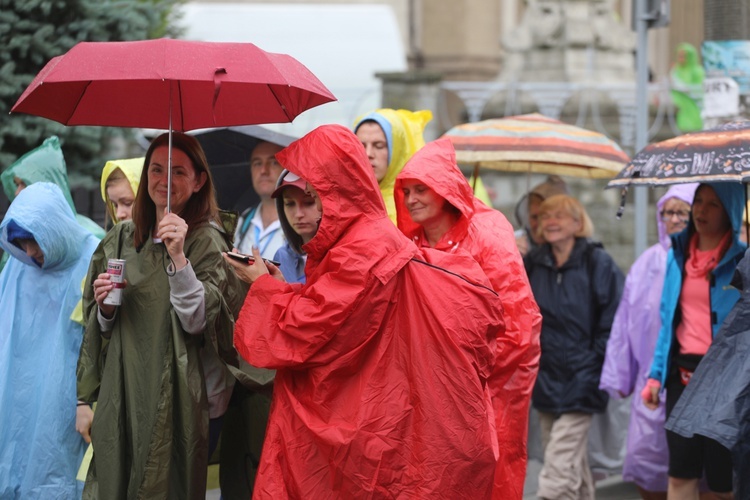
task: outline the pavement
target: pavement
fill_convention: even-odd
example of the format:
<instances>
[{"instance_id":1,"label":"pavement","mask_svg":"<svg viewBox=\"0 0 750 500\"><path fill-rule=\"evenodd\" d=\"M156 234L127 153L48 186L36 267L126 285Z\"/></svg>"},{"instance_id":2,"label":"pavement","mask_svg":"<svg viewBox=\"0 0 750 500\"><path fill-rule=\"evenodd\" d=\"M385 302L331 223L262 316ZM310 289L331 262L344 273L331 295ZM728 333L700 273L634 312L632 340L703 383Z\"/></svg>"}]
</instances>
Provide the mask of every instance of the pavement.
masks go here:
<instances>
[{"instance_id":1,"label":"pavement","mask_svg":"<svg viewBox=\"0 0 750 500\"><path fill-rule=\"evenodd\" d=\"M597 480L595 484L595 496L596 500L641 500L634 483L624 482L620 475L612 475ZM530 459L527 468L527 474L524 489L524 500L537 500L536 492L538 485L538 475L542 466L542 462L534 459Z\"/></svg>"},{"instance_id":2,"label":"pavement","mask_svg":"<svg viewBox=\"0 0 750 500\"><path fill-rule=\"evenodd\" d=\"M617 475L613 475L596 481L596 500L639 500L640 498L634 484L623 482L621 476ZM530 459L528 463L526 481L524 487L524 500L537 500L536 494L538 475L542 465L538 460ZM206 500L220 500L220 492L217 488L207 491Z\"/></svg>"}]
</instances>

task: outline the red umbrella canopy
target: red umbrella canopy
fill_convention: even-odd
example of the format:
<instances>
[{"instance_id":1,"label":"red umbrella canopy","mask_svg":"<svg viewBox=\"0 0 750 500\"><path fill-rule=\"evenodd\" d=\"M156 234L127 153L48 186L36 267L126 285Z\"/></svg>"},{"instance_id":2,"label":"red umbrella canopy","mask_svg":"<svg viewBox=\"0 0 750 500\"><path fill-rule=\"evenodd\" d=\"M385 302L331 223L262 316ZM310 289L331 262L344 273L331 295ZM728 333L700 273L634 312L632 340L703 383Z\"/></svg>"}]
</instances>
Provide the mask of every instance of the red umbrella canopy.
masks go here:
<instances>
[{"instance_id":1,"label":"red umbrella canopy","mask_svg":"<svg viewBox=\"0 0 750 500\"><path fill-rule=\"evenodd\" d=\"M132 42L81 42L65 54L51 59L21 96L11 111L46 117L66 125L89 125L170 129L179 131L213 127L288 122L307 109L336 100L332 93L301 63L289 55L269 53L250 43L227 43L158 39Z\"/></svg>"}]
</instances>

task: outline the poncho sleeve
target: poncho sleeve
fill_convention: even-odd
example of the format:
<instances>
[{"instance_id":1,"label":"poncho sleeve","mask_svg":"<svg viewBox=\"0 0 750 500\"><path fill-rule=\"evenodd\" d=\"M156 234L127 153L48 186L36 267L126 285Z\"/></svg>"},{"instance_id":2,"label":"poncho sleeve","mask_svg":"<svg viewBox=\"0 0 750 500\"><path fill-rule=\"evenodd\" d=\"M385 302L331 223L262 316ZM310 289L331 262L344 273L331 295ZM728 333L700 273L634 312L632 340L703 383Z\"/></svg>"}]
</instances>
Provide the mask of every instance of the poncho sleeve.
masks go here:
<instances>
[{"instance_id":1,"label":"poncho sleeve","mask_svg":"<svg viewBox=\"0 0 750 500\"><path fill-rule=\"evenodd\" d=\"M594 294L594 306L596 310L592 334L595 351L604 358L615 314L619 304L624 284L624 276L612 258L603 249L595 249L591 258L594 260L594 266L591 286Z\"/></svg>"},{"instance_id":2,"label":"poncho sleeve","mask_svg":"<svg viewBox=\"0 0 750 500\"><path fill-rule=\"evenodd\" d=\"M639 302L636 294L639 287L637 281L640 276L634 274L632 269L626 280L621 300L615 315L606 349L605 359L600 382L600 389L605 390L612 396L619 398L629 395L633 392L638 373L638 368L630 340L631 329L635 327L633 315L634 309Z\"/></svg>"},{"instance_id":3,"label":"poncho sleeve","mask_svg":"<svg viewBox=\"0 0 750 500\"><path fill-rule=\"evenodd\" d=\"M661 383L662 391L665 387L669 362L670 349L674 326L672 322L679 299L679 291L681 287L681 270L674 256L674 250L670 248L667 259L667 268L664 280L664 286L660 306L661 326L656 344L653 358L649 372L649 378L657 380Z\"/></svg>"},{"instance_id":4,"label":"poncho sleeve","mask_svg":"<svg viewBox=\"0 0 750 500\"><path fill-rule=\"evenodd\" d=\"M190 244L185 253L190 261L197 278L204 286L205 302L206 328L204 334L206 343L210 343L222 359L232 365L237 365L236 352L233 347L232 336L235 318L243 301L246 289L223 259L222 252L230 249L219 230L209 224L195 230L194 236L190 238Z\"/></svg>"},{"instance_id":5,"label":"poncho sleeve","mask_svg":"<svg viewBox=\"0 0 750 500\"><path fill-rule=\"evenodd\" d=\"M340 326L348 320L362 298L368 296L374 288L380 286L381 282L372 272L348 272L346 266L332 266L334 269L319 276L314 283L301 288L281 282L269 276L260 277L251 287L239 316L235 333L235 345L240 354L252 365L267 368L279 368L286 367L303 368L327 363L363 345L374 332L364 332L360 335L337 335ZM387 302L375 302L368 306L373 315L382 315Z\"/></svg>"}]
</instances>

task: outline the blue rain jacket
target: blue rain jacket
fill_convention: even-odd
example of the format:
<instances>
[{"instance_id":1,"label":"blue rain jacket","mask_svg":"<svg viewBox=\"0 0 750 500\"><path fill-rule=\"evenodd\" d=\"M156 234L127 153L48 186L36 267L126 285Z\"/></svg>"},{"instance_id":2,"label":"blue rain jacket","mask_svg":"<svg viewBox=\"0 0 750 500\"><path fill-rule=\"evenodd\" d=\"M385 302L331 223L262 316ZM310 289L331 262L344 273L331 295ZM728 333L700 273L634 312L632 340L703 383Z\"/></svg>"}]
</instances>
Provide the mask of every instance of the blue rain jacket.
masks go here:
<instances>
[{"instance_id":1,"label":"blue rain jacket","mask_svg":"<svg viewBox=\"0 0 750 500\"><path fill-rule=\"evenodd\" d=\"M299 283L306 284L305 267L305 260L304 256L298 253L290 246L288 242L284 242L286 243L275 253L274 260L280 263L280 269L285 279L289 283Z\"/></svg>"},{"instance_id":2,"label":"blue rain jacket","mask_svg":"<svg viewBox=\"0 0 750 500\"><path fill-rule=\"evenodd\" d=\"M75 480L86 444L75 429L76 403L76 367L83 331L81 325L70 320L71 312L81 296L81 281L85 274L99 239L79 225L62 191L52 183L38 182L23 190L13 202L0 226L0 246L12 256L0 276L0 498L46 499L55 498L80 498L83 485ZM8 228L12 223L33 235L46 257L41 267L8 240Z\"/></svg>"},{"instance_id":3,"label":"blue rain jacket","mask_svg":"<svg viewBox=\"0 0 750 500\"><path fill-rule=\"evenodd\" d=\"M711 305L712 335L715 337L726 317L740 297L740 292L729 284L738 263L743 256L747 246L738 239L742 226L742 216L744 204L744 188L742 184L728 183L707 183L714 189L729 216L733 232L731 245L711 274L709 293ZM660 311L662 324L657 341L649 377L661 381L661 388L665 387L670 367L670 361L674 344L676 328L675 315L678 309L684 269L689 241L695 229L692 214L687 228L672 237L672 246L667 255L667 267L661 299Z\"/></svg>"},{"instance_id":4,"label":"blue rain jacket","mask_svg":"<svg viewBox=\"0 0 750 500\"><path fill-rule=\"evenodd\" d=\"M674 408L666 425L667 429L686 437L692 437L697 434L714 439L732 452L732 465L735 472L734 497L740 499L750 498L750 476L747 472L750 468L750 270L750 251L746 253L738 265L733 283L742 289L741 297L728 316Z\"/></svg>"}]
</instances>

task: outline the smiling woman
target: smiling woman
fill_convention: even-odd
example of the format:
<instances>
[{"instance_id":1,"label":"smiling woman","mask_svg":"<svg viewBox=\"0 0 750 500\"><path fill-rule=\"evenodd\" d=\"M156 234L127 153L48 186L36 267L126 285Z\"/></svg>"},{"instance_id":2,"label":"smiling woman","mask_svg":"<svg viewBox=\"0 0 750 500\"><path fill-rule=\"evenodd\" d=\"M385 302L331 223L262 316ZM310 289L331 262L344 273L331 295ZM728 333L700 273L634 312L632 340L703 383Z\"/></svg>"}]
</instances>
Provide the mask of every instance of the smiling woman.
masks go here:
<instances>
[{"instance_id":1,"label":"smiling woman","mask_svg":"<svg viewBox=\"0 0 750 500\"><path fill-rule=\"evenodd\" d=\"M409 179L403 179L400 184L405 205L413 222L422 226L425 237L430 246L434 247L442 237L456 222L461 215L460 211L432 189L417 181Z\"/></svg>"},{"instance_id":2,"label":"smiling woman","mask_svg":"<svg viewBox=\"0 0 750 500\"><path fill-rule=\"evenodd\" d=\"M575 199L566 195L555 195L544 201L539 207L539 219L540 223L537 230L539 236L550 245L558 267L562 266L568 259L575 243L575 238L590 238L593 234L593 224L582 205Z\"/></svg>"},{"instance_id":3,"label":"smiling woman","mask_svg":"<svg viewBox=\"0 0 750 500\"><path fill-rule=\"evenodd\" d=\"M222 261L221 252L228 250L232 232L223 227L216 203L212 180L205 157L197 140L182 133L173 133L172 212L167 212L167 192L168 134L157 137L147 151L134 206L132 221L114 225L92 258L83 297L86 326L78 367L78 400L85 403L99 402L90 433L95 451L85 490L98 489L101 498L123 498L130 497L165 498L177 490L184 499L205 495L208 456L216 443L234 381L224 361L235 362L232 344L233 311L238 311L241 294L235 276ZM109 259L124 259L126 285L122 290L122 305L111 306L104 301L115 285L107 272ZM103 339L109 339L105 364L101 359ZM88 437L88 429L81 429L82 434Z\"/></svg>"},{"instance_id":4,"label":"smiling woman","mask_svg":"<svg viewBox=\"0 0 750 500\"><path fill-rule=\"evenodd\" d=\"M593 494L593 480L587 457L588 435L594 413L602 413L607 407L608 395L598 388L607 342L623 286L624 277L610 256L596 243L589 240L593 232L593 226L584 208L578 200L566 195L555 195L546 199L539 207L540 224L538 230L546 242L530 252L524 259L531 286L543 317L540 368L533 394L533 405L540 413L544 466L539 477L538 495L543 498L586 497Z\"/></svg>"},{"instance_id":5,"label":"smiling woman","mask_svg":"<svg viewBox=\"0 0 750 500\"><path fill-rule=\"evenodd\" d=\"M501 360L494 364L488 384L496 417L496 439L501 452L496 464L492 496L511 499L522 498L526 467L526 442L530 396L538 365L540 317L522 266L521 257L515 245L512 227L501 213L487 206L477 198L458 167L453 147L448 139L439 139L426 145L414 154L397 177L395 183L394 197L399 229L418 246L452 254L469 253L487 276L502 305L503 316L507 331L496 339L498 352L502 352Z\"/></svg>"}]
</instances>

